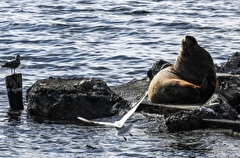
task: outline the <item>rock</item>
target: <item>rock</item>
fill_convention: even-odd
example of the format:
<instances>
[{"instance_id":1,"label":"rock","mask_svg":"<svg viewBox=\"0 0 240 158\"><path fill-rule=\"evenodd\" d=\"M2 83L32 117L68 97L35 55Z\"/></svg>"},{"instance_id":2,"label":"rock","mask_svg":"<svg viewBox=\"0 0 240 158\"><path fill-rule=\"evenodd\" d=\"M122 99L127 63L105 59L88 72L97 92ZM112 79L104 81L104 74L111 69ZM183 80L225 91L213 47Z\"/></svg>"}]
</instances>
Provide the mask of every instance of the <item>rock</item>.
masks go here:
<instances>
[{"instance_id":1,"label":"rock","mask_svg":"<svg viewBox=\"0 0 240 158\"><path fill-rule=\"evenodd\" d=\"M215 92L212 97L204 104L204 106L211 109L215 112L216 116L216 118L221 119L227 119L234 120L238 118L238 112L230 105L228 100L219 92Z\"/></svg>"},{"instance_id":2,"label":"rock","mask_svg":"<svg viewBox=\"0 0 240 158\"><path fill-rule=\"evenodd\" d=\"M235 131L233 137L234 135L239 137L240 135L239 136L240 132L239 134L240 130L240 120L236 120L220 119L204 119L202 120L203 124L204 124L209 127L214 128L212 127L216 128L220 128L231 129L231 131ZM235 135L236 134L238 135Z\"/></svg>"},{"instance_id":3,"label":"rock","mask_svg":"<svg viewBox=\"0 0 240 158\"><path fill-rule=\"evenodd\" d=\"M217 92L219 93L223 96L234 109L239 113L240 113L240 80L239 76L235 75L228 75L224 74L224 76L219 75L218 78L219 81L221 86L220 85L220 90Z\"/></svg>"},{"instance_id":4,"label":"rock","mask_svg":"<svg viewBox=\"0 0 240 158\"><path fill-rule=\"evenodd\" d=\"M171 65L172 64L168 62L161 59L161 60L158 61L153 64L152 68L148 70L147 75L150 80L152 80L155 75L161 70L164 68L165 68Z\"/></svg>"},{"instance_id":5,"label":"rock","mask_svg":"<svg viewBox=\"0 0 240 158\"><path fill-rule=\"evenodd\" d=\"M130 102L131 102L138 99L137 98L144 94L148 89L149 83L147 79L145 77L144 79L138 80L133 80L125 84L124 84L117 86L111 87L111 88L114 92Z\"/></svg>"},{"instance_id":6,"label":"rock","mask_svg":"<svg viewBox=\"0 0 240 158\"><path fill-rule=\"evenodd\" d=\"M92 119L112 116L123 110L128 110L130 102L138 101L141 96L148 90L149 80L146 78L139 80L133 80L127 83L118 86L110 87L102 80L96 79L72 78L74 79L49 78L44 80L39 80L27 90L28 112L31 116L41 116L49 118L71 120L75 120L77 116L84 117L88 119ZM153 104L146 98L138 108L137 111L153 114L163 114L166 119L166 125L170 131L186 130L211 127L211 122L217 122L211 120L230 120L239 119L237 116L240 111L240 79L238 74L229 74L229 72L233 72L237 73L240 59L240 53L234 53L227 63L217 68L217 78L220 84L219 90L213 94L209 101L202 105L203 104ZM154 75L163 68L171 64L163 60L158 60L147 73L150 81ZM234 68L234 72L230 70ZM229 121L223 121L226 123Z\"/></svg>"},{"instance_id":7,"label":"rock","mask_svg":"<svg viewBox=\"0 0 240 158\"><path fill-rule=\"evenodd\" d=\"M26 98L28 102L28 108L27 106L28 113L32 116L40 116L49 118L69 120L75 120L79 116L91 119L106 117L112 116L117 113L119 109L128 107L126 101L116 94L109 88L105 82L99 79L93 79L75 78L71 79L53 78L46 79L40 80L35 83L28 89Z\"/></svg>"},{"instance_id":8,"label":"rock","mask_svg":"<svg viewBox=\"0 0 240 158\"><path fill-rule=\"evenodd\" d=\"M223 64L219 67L217 67L217 72L225 73L236 74L240 74L240 52L236 52L232 54L226 63Z\"/></svg>"},{"instance_id":9,"label":"rock","mask_svg":"<svg viewBox=\"0 0 240 158\"><path fill-rule=\"evenodd\" d=\"M206 128L205 124L201 123L203 119L225 119L234 120L238 118L238 114L236 110L229 105L228 100L224 98L221 94L217 93L215 93L203 106L199 106L199 108L195 110L188 111L184 110L178 111L180 112L175 113L167 118L166 119L166 125L168 129L168 130L172 131L189 130L202 128Z\"/></svg>"},{"instance_id":10,"label":"rock","mask_svg":"<svg viewBox=\"0 0 240 158\"><path fill-rule=\"evenodd\" d=\"M210 113L199 110L195 110L191 111L182 110L178 112L169 117L165 120L166 125L169 131L175 131L190 130L197 129L205 127L204 126L201 122L202 119L205 118L215 118L215 114L214 113Z\"/></svg>"},{"instance_id":11,"label":"rock","mask_svg":"<svg viewBox=\"0 0 240 158\"><path fill-rule=\"evenodd\" d=\"M229 88L223 91L221 91L222 95L226 98L227 101L228 99L228 103L239 113L240 113L240 97L239 88L237 87L238 88L233 89L235 88Z\"/></svg>"}]
</instances>

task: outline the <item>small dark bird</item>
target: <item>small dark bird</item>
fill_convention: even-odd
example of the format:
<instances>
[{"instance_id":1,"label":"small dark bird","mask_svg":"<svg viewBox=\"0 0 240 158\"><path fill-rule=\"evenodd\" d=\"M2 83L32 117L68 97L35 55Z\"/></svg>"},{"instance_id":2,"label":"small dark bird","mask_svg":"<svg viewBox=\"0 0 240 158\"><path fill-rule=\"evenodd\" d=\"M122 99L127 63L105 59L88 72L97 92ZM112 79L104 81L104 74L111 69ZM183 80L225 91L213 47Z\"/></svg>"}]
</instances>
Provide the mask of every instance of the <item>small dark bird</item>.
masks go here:
<instances>
[{"instance_id":1,"label":"small dark bird","mask_svg":"<svg viewBox=\"0 0 240 158\"><path fill-rule=\"evenodd\" d=\"M7 62L0 66L5 67L7 67L11 69L11 74L15 74L15 69L19 67L20 63L20 55L16 55L15 59Z\"/></svg>"}]
</instances>

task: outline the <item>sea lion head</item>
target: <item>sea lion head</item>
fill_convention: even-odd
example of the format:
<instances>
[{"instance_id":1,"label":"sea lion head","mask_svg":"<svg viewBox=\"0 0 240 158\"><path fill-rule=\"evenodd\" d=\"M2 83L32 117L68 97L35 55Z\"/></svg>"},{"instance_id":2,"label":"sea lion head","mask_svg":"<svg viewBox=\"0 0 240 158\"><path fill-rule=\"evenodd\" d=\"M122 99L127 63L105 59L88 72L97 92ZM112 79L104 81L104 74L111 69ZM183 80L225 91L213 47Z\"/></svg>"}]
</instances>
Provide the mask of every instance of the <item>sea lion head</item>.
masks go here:
<instances>
[{"instance_id":1,"label":"sea lion head","mask_svg":"<svg viewBox=\"0 0 240 158\"><path fill-rule=\"evenodd\" d=\"M182 40L181 45L181 55L189 57L193 57L197 55L196 49L197 50L199 50L200 45L199 47L197 40L196 42L196 39L192 36L187 36Z\"/></svg>"},{"instance_id":2,"label":"sea lion head","mask_svg":"<svg viewBox=\"0 0 240 158\"><path fill-rule=\"evenodd\" d=\"M207 74L207 78L211 77L209 76L214 76L213 79L209 79L215 83L215 79L216 75L215 68L211 55L203 48L199 45L196 39L192 36L187 35L184 38L181 42L181 49L179 54L174 64L173 65L175 71L177 75L192 83L194 83L198 85L202 84L205 77Z\"/></svg>"}]
</instances>

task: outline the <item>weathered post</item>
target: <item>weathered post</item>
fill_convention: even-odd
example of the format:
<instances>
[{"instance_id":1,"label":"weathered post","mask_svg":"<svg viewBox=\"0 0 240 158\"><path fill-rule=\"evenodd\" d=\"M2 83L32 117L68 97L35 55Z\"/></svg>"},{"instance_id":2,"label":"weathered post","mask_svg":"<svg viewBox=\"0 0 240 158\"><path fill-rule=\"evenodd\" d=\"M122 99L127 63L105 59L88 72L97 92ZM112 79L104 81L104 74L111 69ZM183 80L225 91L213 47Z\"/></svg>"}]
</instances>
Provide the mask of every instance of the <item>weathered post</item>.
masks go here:
<instances>
[{"instance_id":1,"label":"weathered post","mask_svg":"<svg viewBox=\"0 0 240 158\"><path fill-rule=\"evenodd\" d=\"M22 98L22 74L18 73L20 74L13 74L5 77L5 81L6 85L8 98L9 100L10 108L13 110L23 110L24 108Z\"/></svg>"}]
</instances>

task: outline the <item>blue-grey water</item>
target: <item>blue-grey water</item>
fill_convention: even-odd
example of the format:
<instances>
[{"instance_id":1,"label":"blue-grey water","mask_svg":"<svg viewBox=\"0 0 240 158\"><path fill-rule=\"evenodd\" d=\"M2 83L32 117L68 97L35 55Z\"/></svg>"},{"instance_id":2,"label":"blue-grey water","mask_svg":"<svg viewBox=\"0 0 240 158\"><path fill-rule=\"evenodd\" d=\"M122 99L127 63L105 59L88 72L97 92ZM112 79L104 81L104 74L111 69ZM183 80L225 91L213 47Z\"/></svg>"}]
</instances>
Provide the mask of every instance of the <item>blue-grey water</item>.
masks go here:
<instances>
[{"instance_id":1,"label":"blue-grey water","mask_svg":"<svg viewBox=\"0 0 240 158\"><path fill-rule=\"evenodd\" d=\"M134 79L140 79L146 77L146 72L156 60L162 59L173 62L179 51L180 42L187 34L195 36L201 46L210 52L215 63L219 64L226 62L231 53L240 51L240 1L210 0L125 0L42 0L35 1L31 0L1 0L0 5L0 61L12 60L16 54L20 54L22 58L20 67L16 71L23 74L24 100L25 110L27 106L25 99L26 90L36 81L50 76L57 77L95 77L103 79L110 86L120 85ZM171 133L167 131L161 116L150 117L140 114L135 114L128 122L133 123L132 136L125 142L123 138L115 135L117 131L113 128L94 126L85 126L75 123L59 123L35 121L28 117L26 110L19 114L11 114L5 87L4 77L10 74L10 69L0 68L0 156L4 157L240 157L239 149L240 139L236 137L228 130L218 130L208 129Z\"/></svg>"}]
</instances>

